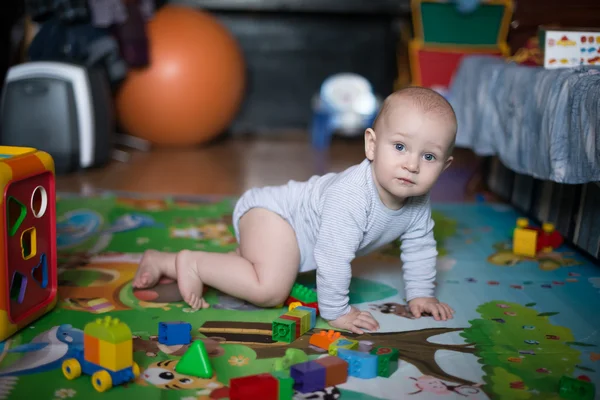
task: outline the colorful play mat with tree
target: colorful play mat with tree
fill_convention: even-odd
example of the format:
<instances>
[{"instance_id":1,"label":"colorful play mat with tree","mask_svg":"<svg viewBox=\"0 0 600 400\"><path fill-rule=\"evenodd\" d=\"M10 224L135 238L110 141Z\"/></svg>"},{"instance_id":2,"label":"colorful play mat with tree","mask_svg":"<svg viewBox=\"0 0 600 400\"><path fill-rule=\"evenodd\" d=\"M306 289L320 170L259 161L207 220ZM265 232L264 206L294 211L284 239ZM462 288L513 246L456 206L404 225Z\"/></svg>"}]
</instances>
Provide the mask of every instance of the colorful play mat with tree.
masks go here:
<instances>
[{"instance_id":1,"label":"colorful play mat with tree","mask_svg":"<svg viewBox=\"0 0 600 400\"><path fill-rule=\"evenodd\" d=\"M311 359L326 355L308 344L309 335L329 327L319 318L315 328L290 344L271 340L271 322L286 309L262 309L208 288L205 295L212 308L193 312L181 302L174 282L164 281L151 290L133 291L131 282L143 252L148 248L174 252L185 249L227 252L237 247L230 227L234 198L140 197L125 193L101 193L89 196L61 194L57 205L59 265L59 302L55 310L0 345L0 398L87 399L108 397L118 399L209 399L229 385L230 378L272 371L275 360L282 358L289 347L303 350ZM600 300L600 268L567 245L535 259L512 254L511 237L518 214L508 206L486 204L438 204L434 206L435 231L439 250L437 288L439 300L449 303L456 310L455 319L443 322L427 317L415 319L406 311L398 242L354 261L350 297L352 305L371 311L381 324L380 332L361 335L345 334L348 338L398 349L400 359L397 371L388 378L360 379L351 376L345 384L312 394L295 394L297 399L433 399L440 398L473 399L559 399L559 379L564 376L599 384L600 320L596 311ZM142 372L134 382L112 388L108 393L96 393L87 377L67 381L60 368L63 360L72 356L73 349L82 344L84 325L106 314L126 322L133 333L134 358ZM158 326L160 321L185 321L191 323L193 338L204 341L215 373L213 378L203 379L176 373L174 366L189 346L183 345L166 346L158 342ZM315 273L298 276L298 283L315 288Z\"/></svg>"}]
</instances>

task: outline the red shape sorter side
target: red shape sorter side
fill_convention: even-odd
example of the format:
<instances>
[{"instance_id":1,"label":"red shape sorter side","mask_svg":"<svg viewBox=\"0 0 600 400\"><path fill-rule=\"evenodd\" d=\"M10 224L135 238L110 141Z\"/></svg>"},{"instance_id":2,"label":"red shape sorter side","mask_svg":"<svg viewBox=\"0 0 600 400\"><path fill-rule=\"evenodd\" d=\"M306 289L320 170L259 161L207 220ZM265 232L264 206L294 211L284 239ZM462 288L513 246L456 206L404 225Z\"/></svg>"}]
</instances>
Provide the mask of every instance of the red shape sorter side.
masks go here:
<instances>
[{"instance_id":1,"label":"red shape sorter side","mask_svg":"<svg viewBox=\"0 0 600 400\"><path fill-rule=\"evenodd\" d=\"M451 81L463 58L463 57L472 55L509 56L509 49L507 45L503 45L498 47L457 47L426 45L416 39L409 43L410 65L413 85L421 86L429 88L441 87L445 88L449 88Z\"/></svg>"},{"instance_id":2,"label":"red shape sorter side","mask_svg":"<svg viewBox=\"0 0 600 400\"><path fill-rule=\"evenodd\" d=\"M51 310L56 304L57 283L56 254L56 219L54 162L49 154L30 148L0 146L0 187L2 191L0 217L0 244L2 251L0 258L0 341L5 339Z\"/></svg>"}]
</instances>

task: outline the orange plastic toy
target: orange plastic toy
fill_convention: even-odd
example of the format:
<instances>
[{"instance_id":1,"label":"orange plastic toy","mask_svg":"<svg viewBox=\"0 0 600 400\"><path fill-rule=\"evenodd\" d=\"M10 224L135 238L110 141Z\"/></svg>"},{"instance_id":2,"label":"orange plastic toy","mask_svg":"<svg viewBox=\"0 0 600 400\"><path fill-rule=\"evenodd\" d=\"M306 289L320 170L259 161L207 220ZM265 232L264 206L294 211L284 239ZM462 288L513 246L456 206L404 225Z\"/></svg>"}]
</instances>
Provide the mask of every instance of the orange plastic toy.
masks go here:
<instances>
[{"instance_id":1,"label":"orange plastic toy","mask_svg":"<svg viewBox=\"0 0 600 400\"><path fill-rule=\"evenodd\" d=\"M245 61L237 42L224 26L208 13L181 5L167 5L160 8L146 27L150 49L150 65L146 68L131 70L116 97L116 105L119 121L127 133L147 140L156 145L179 146L201 144L217 136L228 127L237 113L242 102L246 83Z\"/></svg>"},{"instance_id":2,"label":"orange plastic toy","mask_svg":"<svg viewBox=\"0 0 600 400\"><path fill-rule=\"evenodd\" d=\"M55 185L54 162L49 154L32 148L0 146L0 228L0 340L4 340L42 316L55 307L57 301L56 234L55 207Z\"/></svg>"}]
</instances>

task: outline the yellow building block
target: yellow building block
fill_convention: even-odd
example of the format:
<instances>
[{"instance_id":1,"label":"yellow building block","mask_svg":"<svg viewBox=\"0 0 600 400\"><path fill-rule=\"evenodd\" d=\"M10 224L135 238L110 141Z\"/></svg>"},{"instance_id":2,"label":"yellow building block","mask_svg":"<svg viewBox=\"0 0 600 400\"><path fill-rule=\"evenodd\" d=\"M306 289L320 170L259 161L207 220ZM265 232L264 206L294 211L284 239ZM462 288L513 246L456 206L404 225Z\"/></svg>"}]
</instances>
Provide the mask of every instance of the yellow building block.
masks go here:
<instances>
[{"instance_id":1,"label":"yellow building block","mask_svg":"<svg viewBox=\"0 0 600 400\"><path fill-rule=\"evenodd\" d=\"M117 344L111 343L100 339L100 351L99 349L100 357L100 361L99 365L104 368L114 371L116 371L133 366L133 351L132 340L128 340Z\"/></svg>"},{"instance_id":2,"label":"yellow building block","mask_svg":"<svg viewBox=\"0 0 600 400\"><path fill-rule=\"evenodd\" d=\"M130 328L124 323L117 318L112 318L110 315L103 318L99 318L94 321L87 324L84 329L84 333L86 334L111 343L120 343L126 340L132 340L132 334Z\"/></svg>"},{"instance_id":3,"label":"yellow building block","mask_svg":"<svg viewBox=\"0 0 600 400\"><path fill-rule=\"evenodd\" d=\"M337 356L338 350L339 348L343 348L351 350L355 350L358 349L358 341L350 339L344 338L340 338L330 344L328 351L328 354L332 356Z\"/></svg>"},{"instance_id":4,"label":"yellow building block","mask_svg":"<svg viewBox=\"0 0 600 400\"><path fill-rule=\"evenodd\" d=\"M537 238L538 234L536 230L520 228L515 228L513 236L513 253L529 257L535 257L536 253L537 242Z\"/></svg>"},{"instance_id":5,"label":"yellow building block","mask_svg":"<svg viewBox=\"0 0 600 400\"><path fill-rule=\"evenodd\" d=\"M287 312L288 315L299 317L301 320L301 335L310 330L311 317L311 313L309 311L293 309Z\"/></svg>"}]
</instances>

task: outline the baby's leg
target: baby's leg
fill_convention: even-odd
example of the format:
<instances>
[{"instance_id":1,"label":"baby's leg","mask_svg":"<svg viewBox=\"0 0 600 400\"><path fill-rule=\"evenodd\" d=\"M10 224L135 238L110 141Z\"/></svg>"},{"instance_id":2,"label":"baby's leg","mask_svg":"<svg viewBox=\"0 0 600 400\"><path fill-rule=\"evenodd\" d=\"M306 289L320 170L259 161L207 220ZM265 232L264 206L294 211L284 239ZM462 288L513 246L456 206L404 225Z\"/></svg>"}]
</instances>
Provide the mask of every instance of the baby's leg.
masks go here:
<instances>
[{"instance_id":1,"label":"baby's leg","mask_svg":"<svg viewBox=\"0 0 600 400\"><path fill-rule=\"evenodd\" d=\"M208 307L201 296L204 283L231 296L242 299L261 307L271 307L283 303L287 297L296 278L300 261L300 253L295 233L290 225L277 214L262 208L253 208L240 219L239 228L240 239L239 253L213 253L184 250L177 255L176 263L178 284L183 298L192 308Z\"/></svg>"},{"instance_id":2,"label":"baby's leg","mask_svg":"<svg viewBox=\"0 0 600 400\"><path fill-rule=\"evenodd\" d=\"M177 253L160 252L155 250L149 250L145 251L132 283L132 287L140 289L154 287L163 276L173 279L177 278L175 265Z\"/></svg>"}]
</instances>

